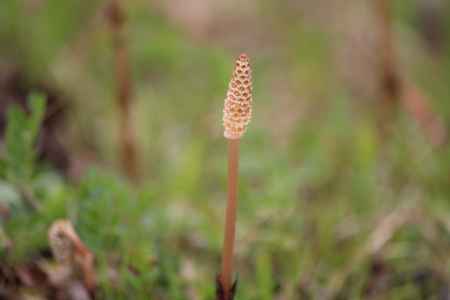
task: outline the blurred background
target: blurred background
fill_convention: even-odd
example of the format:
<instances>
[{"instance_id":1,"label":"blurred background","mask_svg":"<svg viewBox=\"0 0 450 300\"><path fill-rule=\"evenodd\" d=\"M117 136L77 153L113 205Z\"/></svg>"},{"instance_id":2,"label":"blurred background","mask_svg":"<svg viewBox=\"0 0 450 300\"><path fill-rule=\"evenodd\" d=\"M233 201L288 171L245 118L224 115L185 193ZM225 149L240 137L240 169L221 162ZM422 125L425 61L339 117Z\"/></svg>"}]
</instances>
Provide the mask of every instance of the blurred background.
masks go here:
<instances>
[{"instance_id":1,"label":"blurred background","mask_svg":"<svg viewBox=\"0 0 450 300\"><path fill-rule=\"evenodd\" d=\"M219 273L227 177L227 147L221 122L223 102L236 57L243 52L249 55L253 73L253 119L241 145L238 227L236 248L239 283L237 300L343 299L450 299L450 149L447 142L450 118L450 2L443 0L346 0L253 0L249 1L187 0L82 1L72 0L0 0L0 225L0 299L90 299L81 272L63 273L56 262L46 234L55 219L70 219L82 243L95 255L96 299L215 299L215 276ZM48 100L39 131L32 121L40 109L26 103L31 93L39 93Z\"/></svg>"}]
</instances>

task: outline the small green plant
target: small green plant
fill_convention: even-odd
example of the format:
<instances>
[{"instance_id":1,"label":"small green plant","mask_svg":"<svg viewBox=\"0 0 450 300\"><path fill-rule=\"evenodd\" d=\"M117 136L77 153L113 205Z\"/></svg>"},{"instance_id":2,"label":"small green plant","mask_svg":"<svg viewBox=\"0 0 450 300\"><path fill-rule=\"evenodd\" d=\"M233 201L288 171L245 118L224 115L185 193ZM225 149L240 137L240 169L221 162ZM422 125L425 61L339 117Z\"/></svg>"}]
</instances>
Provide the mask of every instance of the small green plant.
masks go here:
<instances>
[{"instance_id":1,"label":"small green plant","mask_svg":"<svg viewBox=\"0 0 450 300\"><path fill-rule=\"evenodd\" d=\"M35 164L37 153L35 146L41 125L44 118L46 106L45 96L39 94L30 94L29 101L30 113L29 115L17 105L13 105L8 111L7 116L7 125L5 135L5 155L1 162L1 174L4 180L13 185L16 190L20 193L25 203L33 208L37 208L38 204L35 202L30 185L31 180L35 172Z\"/></svg>"},{"instance_id":2,"label":"small green plant","mask_svg":"<svg viewBox=\"0 0 450 300\"><path fill-rule=\"evenodd\" d=\"M36 142L41 124L44 117L46 103L44 97L40 94L33 94L29 97L30 113L29 117L22 109L15 105L10 108L7 115L7 124L5 136L5 157L3 166L7 181L18 182L30 179L33 176L36 153L34 146Z\"/></svg>"},{"instance_id":3,"label":"small green plant","mask_svg":"<svg viewBox=\"0 0 450 300\"><path fill-rule=\"evenodd\" d=\"M43 181L40 181L36 165L37 157L36 144L44 117L46 108L46 101L44 96L40 94L31 94L28 100L28 113L16 105L12 105L7 112L3 152L0 158L0 203L1 213L0 217L1 223L0 232L1 238L0 247L1 251L7 251L7 259L12 261L26 257L31 252L42 246L45 242L45 230L50 218L60 211L65 202L55 198L45 203L45 207L42 206L43 202L49 198L40 192L46 193L49 182L43 185Z\"/></svg>"}]
</instances>

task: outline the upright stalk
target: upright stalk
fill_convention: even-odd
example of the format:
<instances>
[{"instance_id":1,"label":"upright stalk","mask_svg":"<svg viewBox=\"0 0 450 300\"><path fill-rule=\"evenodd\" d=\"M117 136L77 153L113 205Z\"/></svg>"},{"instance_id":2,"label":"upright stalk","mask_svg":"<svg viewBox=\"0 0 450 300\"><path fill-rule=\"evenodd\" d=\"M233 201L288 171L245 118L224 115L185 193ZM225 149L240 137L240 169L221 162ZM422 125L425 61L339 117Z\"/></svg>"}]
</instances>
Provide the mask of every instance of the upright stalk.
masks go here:
<instances>
[{"instance_id":1,"label":"upright stalk","mask_svg":"<svg viewBox=\"0 0 450 300\"><path fill-rule=\"evenodd\" d=\"M241 54L236 62L235 68L229 85L223 111L224 136L228 141L228 194L224 233L222 269L217 284L217 300L233 300L236 286L236 282L233 283L233 273L234 249L236 230L237 199L238 181L239 155L239 148L240 138L243 136L250 121L252 112L252 93L251 70L247 55Z\"/></svg>"},{"instance_id":2,"label":"upright stalk","mask_svg":"<svg viewBox=\"0 0 450 300\"><path fill-rule=\"evenodd\" d=\"M439 114L433 111L428 99L425 95L416 85L409 81L399 68L397 60L394 42L393 22L391 4L391 0L376 0L376 4L375 11L378 22L379 34L379 49L381 58L380 65L380 89L382 97L380 116L380 125L381 133L385 136L390 133L394 114L401 104L413 118L414 118L423 130L425 135L433 145L438 146L448 142L448 133L444 122Z\"/></svg>"},{"instance_id":3,"label":"upright stalk","mask_svg":"<svg viewBox=\"0 0 450 300\"><path fill-rule=\"evenodd\" d=\"M378 42L378 52L380 56L379 67L378 71L379 81L380 104L379 107L378 120L381 137L384 138L390 135L392 131L393 121L397 112L400 100L401 86L398 73L396 57L393 42L393 36L391 12L390 8L391 4L391 0L375 0L375 11L379 37Z\"/></svg>"},{"instance_id":4,"label":"upright stalk","mask_svg":"<svg viewBox=\"0 0 450 300\"><path fill-rule=\"evenodd\" d=\"M230 296L226 293L231 290L233 269L233 257L235 236L237 203L238 176L239 160L239 139L230 139L228 142L228 197L225 222L225 230L223 248L223 257L221 279L227 299Z\"/></svg>"},{"instance_id":5,"label":"upright stalk","mask_svg":"<svg viewBox=\"0 0 450 300\"><path fill-rule=\"evenodd\" d=\"M379 48L381 57L380 72L381 89L383 94L383 105L388 106L394 105L399 102L400 88L401 90L399 75L397 69L397 64L393 41L393 35L391 11L390 4L391 6L391 0L377 0L377 17L379 26L380 42Z\"/></svg>"},{"instance_id":6,"label":"upright stalk","mask_svg":"<svg viewBox=\"0 0 450 300\"><path fill-rule=\"evenodd\" d=\"M124 31L125 27L126 19L125 13L118 0L112 0L108 9L107 14L111 28L115 58L115 70L116 88L117 102L119 110L119 141L121 165L125 173L129 178L134 179L138 178L137 158L137 154L135 138L135 133L132 124L131 112L133 88L132 84L131 71L127 44Z\"/></svg>"}]
</instances>

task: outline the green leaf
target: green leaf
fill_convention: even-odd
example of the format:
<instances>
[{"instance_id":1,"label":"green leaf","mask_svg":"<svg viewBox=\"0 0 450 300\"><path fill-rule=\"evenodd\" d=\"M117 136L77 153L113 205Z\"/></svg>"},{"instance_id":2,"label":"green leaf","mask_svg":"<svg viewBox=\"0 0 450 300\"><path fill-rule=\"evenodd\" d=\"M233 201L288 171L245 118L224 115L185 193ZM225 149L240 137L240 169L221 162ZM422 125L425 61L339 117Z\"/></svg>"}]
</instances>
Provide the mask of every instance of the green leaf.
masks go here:
<instances>
[{"instance_id":1,"label":"green leaf","mask_svg":"<svg viewBox=\"0 0 450 300\"><path fill-rule=\"evenodd\" d=\"M26 182L30 180L34 171L34 165L36 158L35 144L38 136L40 127L44 117L46 104L44 96L39 94L32 94L29 98L30 113L29 117L19 106L14 105L8 110L7 117L7 125L5 135L5 146L6 150L5 171L7 179L17 184Z\"/></svg>"},{"instance_id":2,"label":"green leaf","mask_svg":"<svg viewBox=\"0 0 450 300\"><path fill-rule=\"evenodd\" d=\"M31 137L33 142L34 142L37 137L41 124L43 121L45 113L46 105L45 95L38 93L32 93L29 97L29 102L31 110L30 123L30 129L29 127Z\"/></svg>"}]
</instances>

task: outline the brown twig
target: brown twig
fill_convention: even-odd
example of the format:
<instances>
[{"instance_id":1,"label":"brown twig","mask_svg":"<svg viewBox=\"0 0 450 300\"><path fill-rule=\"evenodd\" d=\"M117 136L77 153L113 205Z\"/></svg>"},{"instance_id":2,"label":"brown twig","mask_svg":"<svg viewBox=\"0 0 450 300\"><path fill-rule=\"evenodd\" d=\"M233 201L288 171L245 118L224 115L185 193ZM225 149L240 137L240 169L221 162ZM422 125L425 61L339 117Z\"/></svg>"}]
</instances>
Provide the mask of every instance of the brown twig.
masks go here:
<instances>
[{"instance_id":1,"label":"brown twig","mask_svg":"<svg viewBox=\"0 0 450 300\"><path fill-rule=\"evenodd\" d=\"M66 220L56 220L49 229L48 235L50 246L54 257L59 263L68 265L72 268L81 270L84 283L87 289L92 293L94 292L96 285L96 278L94 266L94 256L92 253L78 236L70 221Z\"/></svg>"},{"instance_id":2,"label":"brown twig","mask_svg":"<svg viewBox=\"0 0 450 300\"><path fill-rule=\"evenodd\" d=\"M96 279L94 267L94 256L90 250L88 249L76 234L73 238L74 247L75 251L75 257L79 265L83 275L83 279L85 284L89 291L94 291L96 284Z\"/></svg>"},{"instance_id":3,"label":"brown twig","mask_svg":"<svg viewBox=\"0 0 450 300\"><path fill-rule=\"evenodd\" d=\"M112 0L106 12L110 24L113 37L113 43L115 55L115 71L117 95L117 100L120 117L119 133L120 145L120 157L122 168L129 178L133 179L137 179L138 175L137 160L137 150L135 138L135 133L133 128L131 115L132 97L132 92L133 88L132 84L131 71L127 44L124 31L126 20L125 13L118 0Z\"/></svg>"}]
</instances>

